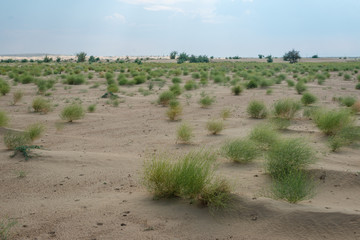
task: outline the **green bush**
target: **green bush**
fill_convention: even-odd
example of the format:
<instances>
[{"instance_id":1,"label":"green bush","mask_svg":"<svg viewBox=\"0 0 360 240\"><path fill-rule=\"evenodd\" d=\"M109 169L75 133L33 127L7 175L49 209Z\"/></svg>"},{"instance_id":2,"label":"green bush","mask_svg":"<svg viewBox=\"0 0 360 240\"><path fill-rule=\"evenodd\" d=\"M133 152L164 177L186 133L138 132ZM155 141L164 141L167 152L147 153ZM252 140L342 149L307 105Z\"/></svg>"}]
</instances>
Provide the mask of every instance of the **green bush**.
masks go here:
<instances>
[{"instance_id":1,"label":"green bush","mask_svg":"<svg viewBox=\"0 0 360 240\"><path fill-rule=\"evenodd\" d=\"M329 139L329 145L332 151L336 151L342 147L347 146L355 142L360 140L360 127L350 125L344 127L340 130L338 131L336 135L331 136Z\"/></svg>"},{"instance_id":2,"label":"green bush","mask_svg":"<svg viewBox=\"0 0 360 240\"><path fill-rule=\"evenodd\" d=\"M0 93L3 95L5 95L10 92L10 85L4 80L0 78Z\"/></svg>"},{"instance_id":3,"label":"green bush","mask_svg":"<svg viewBox=\"0 0 360 240\"><path fill-rule=\"evenodd\" d=\"M51 111L51 103L45 99L41 97L36 97L32 102L32 107L34 110L34 112L49 113L47 112Z\"/></svg>"},{"instance_id":4,"label":"green bush","mask_svg":"<svg viewBox=\"0 0 360 240\"><path fill-rule=\"evenodd\" d=\"M66 79L66 83L70 85L80 85L84 83L85 83L85 76L81 74L71 74L73 75L68 75Z\"/></svg>"},{"instance_id":5,"label":"green bush","mask_svg":"<svg viewBox=\"0 0 360 240\"><path fill-rule=\"evenodd\" d=\"M191 140L193 137L193 130L192 128L188 123L184 122L177 128L177 141L180 141L187 144L191 142Z\"/></svg>"},{"instance_id":6,"label":"green bush","mask_svg":"<svg viewBox=\"0 0 360 240\"><path fill-rule=\"evenodd\" d=\"M195 81L193 80L189 80L185 83L184 87L187 91L196 89L198 87Z\"/></svg>"},{"instance_id":7,"label":"green bush","mask_svg":"<svg viewBox=\"0 0 360 240\"><path fill-rule=\"evenodd\" d=\"M290 99L281 99L277 101L276 101L274 105L274 116L277 118L285 119L289 120L293 118L297 111L299 111L301 108L301 104L297 101Z\"/></svg>"},{"instance_id":8,"label":"green bush","mask_svg":"<svg viewBox=\"0 0 360 240\"><path fill-rule=\"evenodd\" d=\"M301 99L301 101L305 106L315 103L317 101L317 97L314 95L308 92L304 93Z\"/></svg>"},{"instance_id":9,"label":"green bush","mask_svg":"<svg viewBox=\"0 0 360 240\"><path fill-rule=\"evenodd\" d=\"M260 152L259 152L255 142L252 141L248 139L238 139L234 140L228 141L222 146L221 150L222 154L227 158L231 159L233 161L241 163L245 163L249 162L253 160L258 156Z\"/></svg>"},{"instance_id":10,"label":"green bush","mask_svg":"<svg viewBox=\"0 0 360 240\"><path fill-rule=\"evenodd\" d=\"M10 132L12 131L8 132L4 135L4 141L5 145L9 150L13 150L17 147L29 144L31 143L31 139L30 139L29 135L21 132Z\"/></svg>"},{"instance_id":11,"label":"green bush","mask_svg":"<svg viewBox=\"0 0 360 240\"><path fill-rule=\"evenodd\" d=\"M172 79L172 83L174 84L178 84L182 82L181 78L177 77L175 77Z\"/></svg>"},{"instance_id":12,"label":"green bush","mask_svg":"<svg viewBox=\"0 0 360 240\"><path fill-rule=\"evenodd\" d=\"M45 130L45 128L43 124L37 123L28 126L25 132L25 134L27 134L30 140L33 141L37 139L42 135Z\"/></svg>"},{"instance_id":13,"label":"green bush","mask_svg":"<svg viewBox=\"0 0 360 240\"><path fill-rule=\"evenodd\" d=\"M247 83L246 88L248 89L257 88L258 87L258 83L254 80L251 80Z\"/></svg>"},{"instance_id":14,"label":"green bush","mask_svg":"<svg viewBox=\"0 0 360 240\"><path fill-rule=\"evenodd\" d=\"M212 105L215 101L215 97L211 97L208 95L203 93L199 101L199 105L200 104L202 108L207 108Z\"/></svg>"},{"instance_id":15,"label":"green bush","mask_svg":"<svg viewBox=\"0 0 360 240\"><path fill-rule=\"evenodd\" d=\"M66 106L65 106L60 115L61 119L71 122L75 120L78 120L83 118L85 114L84 110L82 106L78 104L74 104Z\"/></svg>"},{"instance_id":16,"label":"green bush","mask_svg":"<svg viewBox=\"0 0 360 240\"><path fill-rule=\"evenodd\" d=\"M300 81L295 85L295 89L296 88L298 94L301 94L307 90L307 88L304 82Z\"/></svg>"},{"instance_id":17,"label":"green bush","mask_svg":"<svg viewBox=\"0 0 360 240\"><path fill-rule=\"evenodd\" d=\"M243 90L242 86L241 85L237 85L233 87L232 88L231 90L234 95L240 95Z\"/></svg>"},{"instance_id":18,"label":"green bush","mask_svg":"<svg viewBox=\"0 0 360 240\"><path fill-rule=\"evenodd\" d=\"M269 124L260 124L253 128L249 135L250 140L254 141L260 149L265 150L266 150L274 144L280 139L279 135L275 130L273 126Z\"/></svg>"},{"instance_id":19,"label":"green bush","mask_svg":"<svg viewBox=\"0 0 360 240\"><path fill-rule=\"evenodd\" d=\"M334 135L341 131L343 128L348 126L352 124L354 120L350 110L345 109L333 110L319 109L313 113L313 119L318 128L327 135Z\"/></svg>"},{"instance_id":20,"label":"green bush","mask_svg":"<svg viewBox=\"0 0 360 240\"><path fill-rule=\"evenodd\" d=\"M313 181L309 178L307 174L302 171L293 171L280 179L274 180L271 187L271 191L274 198L279 199L283 199L291 203L296 203L302 200L308 199L313 195L314 191L314 185Z\"/></svg>"},{"instance_id":21,"label":"green bush","mask_svg":"<svg viewBox=\"0 0 360 240\"><path fill-rule=\"evenodd\" d=\"M355 89L360 90L360 83L358 83L355 85ZM359 74L359 76L360 76L360 75Z\"/></svg>"},{"instance_id":22,"label":"green bush","mask_svg":"<svg viewBox=\"0 0 360 240\"><path fill-rule=\"evenodd\" d=\"M267 114L267 112L266 105L261 101L254 100L250 102L247 108L247 113L251 116L249 117L261 119L263 118L266 118Z\"/></svg>"},{"instance_id":23,"label":"green bush","mask_svg":"<svg viewBox=\"0 0 360 240\"><path fill-rule=\"evenodd\" d=\"M206 125L207 130L212 134L215 135L221 132L224 128L224 124L222 120L209 120Z\"/></svg>"},{"instance_id":24,"label":"green bush","mask_svg":"<svg viewBox=\"0 0 360 240\"><path fill-rule=\"evenodd\" d=\"M90 105L89 105L87 109L88 111L88 112L92 113L95 112L96 108L96 104L92 104Z\"/></svg>"},{"instance_id":25,"label":"green bush","mask_svg":"<svg viewBox=\"0 0 360 240\"><path fill-rule=\"evenodd\" d=\"M21 102L21 100L23 96L23 92L20 90L18 90L14 92L13 95L13 103L11 104L16 105L20 100Z\"/></svg>"},{"instance_id":26,"label":"green bush","mask_svg":"<svg viewBox=\"0 0 360 240\"><path fill-rule=\"evenodd\" d=\"M108 84L107 91L110 92L115 93L119 92L119 86L118 88L117 84L113 83L109 85Z\"/></svg>"},{"instance_id":27,"label":"green bush","mask_svg":"<svg viewBox=\"0 0 360 240\"><path fill-rule=\"evenodd\" d=\"M344 80L347 81L349 81L351 79L351 75L349 74L345 74L344 76Z\"/></svg>"},{"instance_id":28,"label":"green bush","mask_svg":"<svg viewBox=\"0 0 360 240\"><path fill-rule=\"evenodd\" d=\"M356 98L354 97L349 96L345 97L340 99L342 100L340 100L342 105L349 107L350 107L356 102Z\"/></svg>"},{"instance_id":29,"label":"green bush","mask_svg":"<svg viewBox=\"0 0 360 240\"><path fill-rule=\"evenodd\" d=\"M175 98L175 94L171 91L165 91L161 93L158 98L158 103L164 106L167 106L169 104L170 100L171 100Z\"/></svg>"},{"instance_id":30,"label":"green bush","mask_svg":"<svg viewBox=\"0 0 360 240\"><path fill-rule=\"evenodd\" d=\"M179 104L175 105L171 105L171 101L170 100L170 105L168 110L167 110L166 114L169 118L172 121L176 120L182 113L182 106Z\"/></svg>"},{"instance_id":31,"label":"green bush","mask_svg":"<svg viewBox=\"0 0 360 240\"><path fill-rule=\"evenodd\" d=\"M225 109L222 109L220 115L223 120L225 120L230 117L231 117L231 110L227 108L223 108Z\"/></svg>"},{"instance_id":32,"label":"green bush","mask_svg":"<svg viewBox=\"0 0 360 240\"><path fill-rule=\"evenodd\" d=\"M6 112L0 110L0 127L3 127L8 125L9 119L6 113Z\"/></svg>"},{"instance_id":33,"label":"green bush","mask_svg":"<svg viewBox=\"0 0 360 240\"><path fill-rule=\"evenodd\" d=\"M268 173L275 179L279 180L293 172L295 172L303 169L315 160L314 152L303 140L299 139L284 139L274 143L269 150L267 157L266 168Z\"/></svg>"},{"instance_id":34,"label":"green bush","mask_svg":"<svg viewBox=\"0 0 360 240\"><path fill-rule=\"evenodd\" d=\"M220 208L226 206L230 198L230 187L223 182L214 179L214 164L216 155L211 152L199 151L195 152L191 152L182 156L170 156L168 155L154 156L152 160L145 162L144 173L144 184L146 188L158 198L165 198L180 197L186 199L198 200L211 208Z\"/></svg>"},{"instance_id":35,"label":"green bush","mask_svg":"<svg viewBox=\"0 0 360 240\"><path fill-rule=\"evenodd\" d=\"M182 91L182 90L179 84L172 84L174 85L170 86L169 90L173 92L175 96L177 96L181 95Z\"/></svg>"}]
</instances>

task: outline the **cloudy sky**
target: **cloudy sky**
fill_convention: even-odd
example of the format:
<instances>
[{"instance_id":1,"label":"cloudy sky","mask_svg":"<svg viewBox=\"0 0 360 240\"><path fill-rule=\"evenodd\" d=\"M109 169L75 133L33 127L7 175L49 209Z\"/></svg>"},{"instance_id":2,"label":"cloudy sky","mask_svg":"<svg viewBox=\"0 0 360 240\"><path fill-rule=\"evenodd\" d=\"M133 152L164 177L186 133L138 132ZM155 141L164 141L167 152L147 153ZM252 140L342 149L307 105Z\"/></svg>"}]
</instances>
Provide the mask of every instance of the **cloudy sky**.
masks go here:
<instances>
[{"instance_id":1,"label":"cloudy sky","mask_svg":"<svg viewBox=\"0 0 360 240\"><path fill-rule=\"evenodd\" d=\"M88 55L105 56L138 56L153 55L160 56L167 55L173 50L197 55L202 54L218 57L234 56L255 57L259 54L281 56L287 51L293 49L299 50L303 58L317 54L321 56L360 56L360 0L0 0L0 54L42 53L65 54L74 54L84 50Z\"/></svg>"}]
</instances>

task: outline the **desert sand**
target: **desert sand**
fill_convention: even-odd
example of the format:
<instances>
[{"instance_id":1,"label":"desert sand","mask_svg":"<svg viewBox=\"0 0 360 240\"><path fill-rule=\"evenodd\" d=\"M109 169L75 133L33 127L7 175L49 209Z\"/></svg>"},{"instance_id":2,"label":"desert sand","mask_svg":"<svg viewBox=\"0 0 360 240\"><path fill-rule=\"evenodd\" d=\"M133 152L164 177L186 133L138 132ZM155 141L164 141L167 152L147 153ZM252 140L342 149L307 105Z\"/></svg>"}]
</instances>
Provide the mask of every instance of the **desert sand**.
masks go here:
<instances>
[{"instance_id":1,"label":"desert sand","mask_svg":"<svg viewBox=\"0 0 360 240\"><path fill-rule=\"evenodd\" d=\"M288 130L282 131L283 135L303 137L316 149L318 161L310 168L316 183L316 189L313 197L295 204L270 198L267 193L271 179L264 171L264 159L260 158L250 164L237 164L219 156L217 174L224 176L231 182L235 199L227 212L211 213L207 208L178 199L157 200L142 186L142 173L144 161L154 154L164 152L175 153L186 152L198 148L218 149L226 139L244 136L257 124L264 121L251 119L246 114L247 104L254 99L262 99L270 107L275 100L286 97L301 99L293 88L289 89L286 82L272 86L273 94L265 95L266 89L245 90L240 96L234 96L228 87L213 84L190 92L192 96L188 103L182 94L179 99L185 108L180 120L189 122L194 128L195 137L191 145L176 144L176 128L181 121L169 121L165 114L166 108L156 105L157 94L144 96L137 92L139 86L119 87L128 94L118 94L124 101L117 107L110 106L100 97L106 90L106 80L95 75L88 85L73 86L65 91L62 83L57 83L50 99L57 105L49 114L38 114L30 111L31 101L36 95L37 87L33 84L12 86L12 92L22 88L25 94L22 101L15 106L10 105L12 94L0 97L0 109L6 111L11 119L10 126L1 130L0 157L0 215L15 219L18 223L11 231L11 239L98 239L294 239L360 239L360 148L347 147L334 154L330 151L322 134L311 121L300 116L294 120ZM36 156L25 162L22 156L10 157L13 152L6 149L2 139L4 132L8 129L22 130L31 123L42 122L46 127L46 132L35 144L44 146L39 150L32 150ZM349 95L360 96L352 81L344 81L335 73L331 73L331 77L321 86L314 82L306 84L310 91L319 97L319 105L338 106L331 97ZM72 100L79 98L84 106L97 103L97 110L93 113L87 113L84 119L59 126L59 113L66 104L66 99ZM216 136L209 135L204 127L209 118L218 118L223 107L231 108L232 116L225 121L225 130ZM203 90L216 97L216 103L207 109L202 109L197 102ZM88 88L94 81L104 83L98 88ZM26 177L18 178L19 171L25 171ZM192 76L182 76L183 83ZM162 91L155 87L157 93ZM359 125L359 114L356 119Z\"/></svg>"}]
</instances>

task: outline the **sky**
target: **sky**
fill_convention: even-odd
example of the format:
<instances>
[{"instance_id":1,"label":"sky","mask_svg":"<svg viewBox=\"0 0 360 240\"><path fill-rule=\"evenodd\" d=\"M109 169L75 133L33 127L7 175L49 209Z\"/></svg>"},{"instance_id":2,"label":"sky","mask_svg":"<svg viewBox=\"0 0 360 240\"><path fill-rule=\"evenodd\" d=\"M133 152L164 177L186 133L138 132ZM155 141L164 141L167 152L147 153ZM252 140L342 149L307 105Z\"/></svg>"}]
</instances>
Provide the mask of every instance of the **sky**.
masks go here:
<instances>
[{"instance_id":1,"label":"sky","mask_svg":"<svg viewBox=\"0 0 360 240\"><path fill-rule=\"evenodd\" d=\"M360 56L360 0L0 0L0 54L42 53L72 55L82 51L95 56L167 56L172 51L185 52L189 54L223 57L237 56L244 57L256 57L260 54L281 57L286 52L293 49L300 51L301 57L310 57L316 54L320 57L353 57Z\"/></svg>"}]
</instances>

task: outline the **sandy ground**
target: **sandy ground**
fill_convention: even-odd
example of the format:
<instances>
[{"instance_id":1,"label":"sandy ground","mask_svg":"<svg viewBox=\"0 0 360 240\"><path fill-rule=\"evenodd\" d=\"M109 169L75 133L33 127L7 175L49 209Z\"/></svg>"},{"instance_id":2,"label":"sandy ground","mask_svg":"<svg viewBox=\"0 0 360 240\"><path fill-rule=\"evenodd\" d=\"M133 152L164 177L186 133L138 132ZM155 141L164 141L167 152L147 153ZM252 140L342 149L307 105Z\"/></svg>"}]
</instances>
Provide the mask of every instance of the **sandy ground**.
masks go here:
<instances>
[{"instance_id":1,"label":"sandy ground","mask_svg":"<svg viewBox=\"0 0 360 240\"><path fill-rule=\"evenodd\" d=\"M282 134L305 137L317 151L318 161L310 167L317 185L315 197L295 204L269 198L266 193L271 180L264 172L263 159L244 165L233 163L220 157L217 173L229 179L233 186L236 197L231 210L213 215L205 208L179 199L165 200L154 200L141 184L142 166L148 155L161 152L184 152L201 147L217 149L227 139L246 135L252 127L265 120L252 120L247 117L246 108L249 101L255 99L264 99L269 107L277 99L287 96L299 99L294 89L288 89L286 83L273 86L273 95L265 95L266 89L245 90L241 96L232 96L228 87L213 85L190 92L192 96L188 105L184 96L179 97L185 109L182 118L194 126L195 138L192 145L176 144L175 133L179 121L169 122L165 115L166 108L152 104L157 98L156 94L144 96L138 93L133 96L119 95L126 100L117 107L110 106L100 97L107 87L103 85L96 89L90 89L88 85L75 86L65 91L63 85L58 83L50 99L58 106L50 113L43 115L29 112L31 101L36 95L36 85L16 85L11 90L22 89L26 92L23 100L16 106L10 106L12 94L0 97L0 107L7 112L11 118L10 129L23 129L30 123L40 122L46 125L46 134L34 143L44 147L33 152L38 155L26 162L20 155L10 159L11 151L6 150L2 140L3 128L1 132L0 157L0 215L15 219L19 223L11 230L13 239L215 239L360 239L360 150L355 148L344 148L338 153L331 153L327 147L325 139L311 121L299 118ZM354 82L343 80L334 75L321 86L314 83L308 83L309 90L320 98L320 105L337 106L332 101L333 96L355 95L360 99L359 92L354 89ZM84 119L73 123L65 123L61 130L56 127L61 109L66 105L65 99L81 98L84 107L97 102L96 113L87 113ZM233 116L225 122L226 128L219 136L210 136L205 129L205 122L211 118L217 118L224 107L230 108ZM216 97L216 103L208 109L201 109L197 102L203 89ZM120 88L128 93L137 92L138 86ZM104 79L94 78L89 82L100 82L106 83ZM19 171L24 171L27 177L19 178Z\"/></svg>"}]
</instances>

